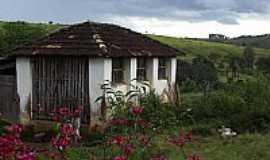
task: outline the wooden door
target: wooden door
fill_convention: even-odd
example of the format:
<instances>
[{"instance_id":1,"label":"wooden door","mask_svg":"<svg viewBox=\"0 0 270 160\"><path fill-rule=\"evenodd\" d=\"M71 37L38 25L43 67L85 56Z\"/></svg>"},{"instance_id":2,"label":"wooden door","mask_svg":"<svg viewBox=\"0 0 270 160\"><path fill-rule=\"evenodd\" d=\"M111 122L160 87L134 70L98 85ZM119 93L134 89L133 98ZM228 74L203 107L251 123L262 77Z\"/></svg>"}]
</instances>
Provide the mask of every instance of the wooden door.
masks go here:
<instances>
[{"instance_id":1,"label":"wooden door","mask_svg":"<svg viewBox=\"0 0 270 160\"><path fill-rule=\"evenodd\" d=\"M65 106L70 108L70 110L74 110L78 106L83 106L82 123L88 123L90 119L89 91L88 58L84 57L59 57L41 56L33 59L33 118L42 120L43 119L47 120L50 119L49 114L57 108Z\"/></svg>"}]
</instances>

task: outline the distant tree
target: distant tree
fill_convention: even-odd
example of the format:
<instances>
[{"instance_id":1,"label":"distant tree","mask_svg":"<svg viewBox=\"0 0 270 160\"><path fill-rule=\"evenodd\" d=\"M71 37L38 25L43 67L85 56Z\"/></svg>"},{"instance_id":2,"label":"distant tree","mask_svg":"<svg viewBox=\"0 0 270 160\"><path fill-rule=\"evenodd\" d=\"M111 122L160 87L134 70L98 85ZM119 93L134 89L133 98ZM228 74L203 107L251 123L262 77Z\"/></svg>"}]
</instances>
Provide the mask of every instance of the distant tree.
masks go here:
<instances>
[{"instance_id":1,"label":"distant tree","mask_svg":"<svg viewBox=\"0 0 270 160\"><path fill-rule=\"evenodd\" d=\"M212 84L218 80L218 74L214 64L206 58L202 56L197 56L199 57L193 58L192 63L192 80L194 80L197 84L201 86L205 94L210 88L211 88Z\"/></svg>"},{"instance_id":2,"label":"distant tree","mask_svg":"<svg viewBox=\"0 0 270 160\"><path fill-rule=\"evenodd\" d=\"M253 48L249 46L247 46L244 51L243 54L243 58L245 66L247 69L253 69L254 65L255 58L255 54Z\"/></svg>"},{"instance_id":3,"label":"distant tree","mask_svg":"<svg viewBox=\"0 0 270 160\"><path fill-rule=\"evenodd\" d=\"M226 70L226 76L228 80L240 79L239 78L239 77L241 70L243 66L243 60L238 56L230 54L229 54L226 56L225 57L227 65Z\"/></svg>"},{"instance_id":4,"label":"distant tree","mask_svg":"<svg viewBox=\"0 0 270 160\"><path fill-rule=\"evenodd\" d=\"M182 60L177 60L177 82L181 82L191 79L192 75L192 64L186 61Z\"/></svg>"},{"instance_id":5,"label":"distant tree","mask_svg":"<svg viewBox=\"0 0 270 160\"><path fill-rule=\"evenodd\" d=\"M5 40L6 34L4 29L0 28L0 54L2 54L6 52L7 48L7 42Z\"/></svg>"},{"instance_id":6,"label":"distant tree","mask_svg":"<svg viewBox=\"0 0 270 160\"><path fill-rule=\"evenodd\" d=\"M255 64L257 69L265 73L270 73L270 56L266 57L259 57Z\"/></svg>"}]
</instances>

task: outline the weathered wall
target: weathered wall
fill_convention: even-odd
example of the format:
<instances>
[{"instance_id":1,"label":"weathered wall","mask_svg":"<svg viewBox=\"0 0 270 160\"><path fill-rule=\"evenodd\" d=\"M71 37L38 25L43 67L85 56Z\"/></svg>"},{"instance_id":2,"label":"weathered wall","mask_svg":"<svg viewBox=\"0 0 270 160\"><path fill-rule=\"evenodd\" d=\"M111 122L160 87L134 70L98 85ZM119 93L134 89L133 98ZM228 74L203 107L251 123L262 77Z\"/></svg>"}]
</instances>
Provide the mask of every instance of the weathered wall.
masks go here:
<instances>
[{"instance_id":1,"label":"weathered wall","mask_svg":"<svg viewBox=\"0 0 270 160\"><path fill-rule=\"evenodd\" d=\"M26 112L31 109L32 91L32 70L30 60L30 58L24 57L20 57L16 59L16 69L17 87L17 91L19 96L20 104L20 119L22 123L28 123L26 122L30 120L30 115ZM26 108L29 107L31 108Z\"/></svg>"}]
</instances>

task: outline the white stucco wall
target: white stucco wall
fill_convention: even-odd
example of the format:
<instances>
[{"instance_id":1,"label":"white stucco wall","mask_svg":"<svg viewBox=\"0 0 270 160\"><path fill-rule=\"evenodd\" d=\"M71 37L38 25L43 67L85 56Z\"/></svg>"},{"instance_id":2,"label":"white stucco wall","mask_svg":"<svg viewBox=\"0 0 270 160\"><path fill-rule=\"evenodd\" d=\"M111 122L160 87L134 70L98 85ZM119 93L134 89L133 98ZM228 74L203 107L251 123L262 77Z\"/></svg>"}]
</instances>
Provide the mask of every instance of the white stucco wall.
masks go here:
<instances>
[{"instance_id":1,"label":"white stucco wall","mask_svg":"<svg viewBox=\"0 0 270 160\"><path fill-rule=\"evenodd\" d=\"M172 58L168 60L168 69L167 71L168 79L167 81L166 79L158 79L158 74L159 58L153 58L152 69L152 85L155 90L157 94L162 94L164 90L168 88L168 80L172 84L174 84L176 80L176 76L177 62L176 58Z\"/></svg>"},{"instance_id":2,"label":"white stucco wall","mask_svg":"<svg viewBox=\"0 0 270 160\"><path fill-rule=\"evenodd\" d=\"M159 80L158 77L158 68L159 60L158 58L154 58L153 60L152 67L153 68L152 71L153 69L152 74L152 81L153 87L155 90L157 94L162 94L163 91L165 91L163 90L167 88L167 80Z\"/></svg>"},{"instance_id":3,"label":"white stucco wall","mask_svg":"<svg viewBox=\"0 0 270 160\"><path fill-rule=\"evenodd\" d=\"M129 82L133 85L136 85L136 80L135 80L137 77L137 59L135 58L131 58L130 61L130 67L129 76L130 74L129 78L131 82Z\"/></svg>"},{"instance_id":4,"label":"white stucco wall","mask_svg":"<svg viewBox=\"0 0 270 160\"><path fill-rule=\"evenodd\" d=\"M97 98L101 96L103 93L103 92L100 87L104 84L105 80L111 81L111 61L110 59L98 58L90 58L89 61L89 91L91 111L92 112L97 113L99 108L98 108L100 104L95 102Z\"/></svg>"},{"instance_id":5,"label":"white stucco wall","mask_svg":"<svg viewBox=\"0 0 270 160\"><path fill-rule=\"evenodd\" d=\"M170 68L171 66L170 71L170 80L171 84L175 84L176 80L177 68L177 58L171 58L171 64Z\"/></svg>"},{"instance_id":6,"label":"white stucco wall","mask_svg":"<svg viewBox=\"0 0 270 160\"><path fill-rule=\"evenodd\" d=\"M16 58L16 68L17 86L17 90L20 100L20 111L22 112L26 112L27 110L27 105L29 102L29 100L32 101L32 71L31 67L30 58L24 57L18 57L20 58Z\"/></svg>"},{"instance_id":7,"label":"white stucco wall","mask_svg":"<svg viewBox=\"0 0 270 160\"><path fill-rule=\"evenodd\" d=\"M98 113L100 108L100 103L95 102L97 98L101 96L103 92L100 87L106 81L112 81L112 58L89 58L89 81L90 101L91 109L92 113ZM125 71L124 75L126 83L113 84L111 87L115 90L120 90L125 93L131 89L128 84L131 83L134 85L140 84L132 80L136 79L137 73L137 58L132 58L130 59L126 59L124 63ZM155 89L158 94L162 94L164 90L168 87L168 80L158 80L158 58L152 58L147 61L147 78L152 85ZM168 74L170 82L173 83L175 82L176 74L176 58L172 58L168 60L169 65Z\"/></svg>"},{"instance_id":8,"label":"white stucco wall","mask_svg":"<svg viewBox=\"0 0 270 160\"><path fill-rule=\"evenodd\" d=\"M128 58L124 59L124 83L120 83L114 84L112 86L113 89L118 91L119 90L123 92L123 93L127 93L131 88L132 87L128 84L136 85L137 81L133 79L136 79L137 73L137 59L135 58Z\"/></svg>"}]
</instances>

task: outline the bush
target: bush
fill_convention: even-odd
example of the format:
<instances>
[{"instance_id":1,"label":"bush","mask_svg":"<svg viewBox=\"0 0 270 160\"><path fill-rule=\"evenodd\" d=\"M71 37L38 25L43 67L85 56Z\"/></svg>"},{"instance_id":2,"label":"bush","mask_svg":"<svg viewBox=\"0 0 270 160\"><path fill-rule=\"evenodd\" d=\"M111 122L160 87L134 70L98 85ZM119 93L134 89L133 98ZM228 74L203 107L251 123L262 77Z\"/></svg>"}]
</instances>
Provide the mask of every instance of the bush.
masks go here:
<instances>
[{"instance_id":1,"label":"bush","mask_svg":"<svg viewBox=\"0 0 270 160\"><path fill-rule=\"evenodd\" d=\"M176 108L175 108L168 104L164 103L162 103L159 96L152 91L150 93L141 99L141 105L144 106L144 111L141 116L147 121L151 123L154 129L158 129L159 130L170 127L176 127L179 122L177 118L176 112Z\"/></svg>"},{"instance_id":2,"label":"bush","mask_svg":"<svg viewBox=\"0 0 270 160\"><path fill-rule=\"evenodd\" d=\"M180 85L180 88L181 92L185 93L192 92L198 92L200 91L200 87L197 85L195 81L191 80L185 80L187 81L183 81Z\"/></svg>"},{"instance_id":3,"label":"bush","mask_svg":"<svg viewBox=\"0 0 270 160\"><path fill-rule=\"evenodd\" d=\"M193 98L192 101L182 104L186 108L192 108L192 116L195 121L199 124L211 124L216 127L223 125L227 126L232 128L238 132L265 132L270 131L268 124L270 123L270 102L269 98L270 92L270 81L264 78L260 78L256 81L237 82L230 84L225 84L222 88L208 96L198 96ZM191 122L186 119L185 124L190 126Z\"/></svg>"}]
</instances>

